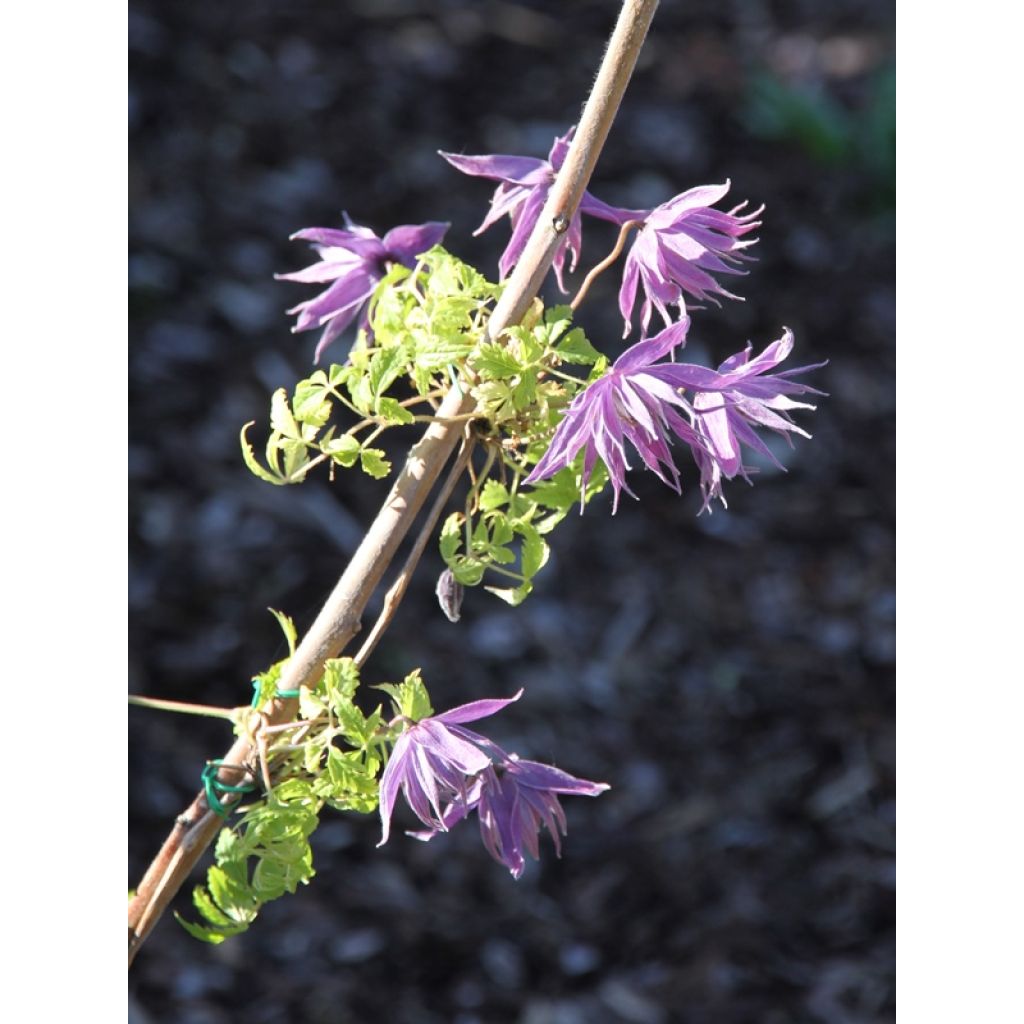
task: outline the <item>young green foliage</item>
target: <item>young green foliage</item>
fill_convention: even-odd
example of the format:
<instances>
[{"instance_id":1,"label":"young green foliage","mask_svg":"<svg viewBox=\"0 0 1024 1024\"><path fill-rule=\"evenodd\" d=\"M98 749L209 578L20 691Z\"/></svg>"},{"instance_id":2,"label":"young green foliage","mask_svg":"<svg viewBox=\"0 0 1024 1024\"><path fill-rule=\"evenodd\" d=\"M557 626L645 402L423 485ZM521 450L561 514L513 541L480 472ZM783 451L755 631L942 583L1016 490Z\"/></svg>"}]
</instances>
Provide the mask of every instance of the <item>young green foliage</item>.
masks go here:
<instances>
[{"instance_id":1,"label":"young green foliage","mask_svg":"<svg viewBox=\"0 0 1024 1024\"><path fill-rule=\"evenodd\" d=\"M277 732L267 751L267 761L274 789L240 811L236 821L222 830L215 848L215 864L209 869L205 886L196 887L192 901L203 923L180 922L193 936L216 944L249 928L262 905L310 881L314 872L309 838L317 826L323 806L367 814L375 812L378 802L378 777L394 738L379 705L368 715L354 701L360 682L358 668L352 658L330 659L315 687L301 690L296 728ZM432 714L428 695L417 670L398 685L382 684L403 715L417 719ZM284 661L257 677L260 704L273 695ZM275 613L294 651L294 628L287 616Z\"/></svg>"},{"instance_id":2,"label":"young green foliage","mask_svg":"<svg viewBox=\"0 0 1024 1024\"><path fill-rule=\"evenodd\" d=\"M412 269L394 265L378 286L370 305L371 333L361 332L344 365L334 365L298 383L291 398L281 389L273 395L265 465L258 462L242 431L243 453L248 467L262 479L276 484L299 483L320 462L347 469L357 465L372 478L385 478L392 468L382 449L371 445L385 430L430 418L413 412L417 406L435 402L451 385L469 392L476 401L479 440L487 454L486 467L470 491L463 512L450 515L441 529L441 553L459 585L476 586L491 576L489 590L512 605L519 604L532 590L534 576L547 562L549 551L545 537L580 500L580 469L567 470L537 487L520 489L520 484L543 454L567 406L582 389L605 372L608 363L573 323L569 306L547 308L537 299L520 325L506 329L495 341L484 340L487 317L501 289L437 246ZM600 490L607 478L600 468L592 476L584 501ZM356 421L345 427L338 419L338 413Z\"/></svg>"}]
</instances>

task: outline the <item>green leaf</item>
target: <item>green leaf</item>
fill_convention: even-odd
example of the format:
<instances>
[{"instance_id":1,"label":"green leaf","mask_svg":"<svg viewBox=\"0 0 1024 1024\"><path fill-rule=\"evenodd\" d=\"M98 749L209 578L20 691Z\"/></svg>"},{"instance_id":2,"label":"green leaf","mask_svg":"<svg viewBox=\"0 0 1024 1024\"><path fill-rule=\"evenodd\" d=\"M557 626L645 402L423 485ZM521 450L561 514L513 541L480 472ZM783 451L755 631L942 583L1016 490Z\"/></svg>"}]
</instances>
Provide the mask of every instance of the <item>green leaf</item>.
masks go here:
<instances>
[{"instance_id":1,"label":"green leaf","mask_svg":"<svg viewBox=\"0 0 1024 1024\"><path fill-rule=\"evenodd\" d=\"M562 340L558 345L556 351L560 359L566 362L574 364L592 364L601 358L601 353L591 345L581 328L573 328Z\"/></svg>"},{"instance_id":2,"label":"green leaf","mask_svg":"<svg viewBox=\"0 0 1024 1024\"><path fill-rule=\"evenodd\" d=\"M509 588L485 587L484 589L488 591L507 603L512 606L519 606L533 590L531 581L526 581L518 587L514 588Z\"/></svg>"},{"instance_id":3,"label":"green leaf","mask_svg":"<svg viewBox=\"0 0 1024 1024\"><path fill-rule=\"evenodd\" d=\"M340 707L349 705L359 685L360 677L358 667L353 658L349 657L327 659L324 666L324 691L332 708L336 710Z\"/></svg>"},{"instance_id":4,"label":"green leaf","mask_svg":"<svg viewBox=\"0 0 1024 1024\"><path fill-rule=\"evenodd\" d=\"M536 388L537 382L535 373L526 373L518 383L514 386L512 396L513 406L517 411L522 412L530 407L536 399Z\"/></svg>"},{"instance_id":5,"label":"green leaf","mask_svg":"<svg viewBox=\"0 0 1024 1024\"><path fill-rule=\"evenodd\" d=\"M507 420L515 417L516 412L512 399L512 390L506 382L500 381L487 381L472 388L471 393L476 400L481 414L493 424L497 426Z\"/></svg>"},{"instance_id":6,"label":"green leaf","mask_svg":"<svg viewBox=\"0 0 1024 1024\"><path fill-rule=\"evenodd\" d=\"M375 479L383 479L390 473L391 463L384 458L385 454L383 450L371 448L362 448L359 454L362 470Z\"/></svg>"},{"instance_id":7,"label":"green leaf","mask_svg":"<svg viewBox=\"0 0 1024 1024\"><path fill-rule=\"evenodd\" d=\"M284 388L279 388L273 393L271 401L271 413L270 420L272 429L278 432L287 438L296 439L300 436L299 428L290 409L286 392Z\"/></svg>"},{"instance_id":8,"label":"green leaf","mask_svg":"<svg viewBox=\"0 0 1024 1024\"><path fill-rule=\"evenodd\" d=\"M516 376L524 369L517 358L503 346L491 343L481 345L473 355L471 362L473 368L485 379L502 379Z\"/></svg>"},{"instance_id":9,"label":"green leaf","mask_svg":"<svg viewBox=\"0 0 1024 1024\"><path fill-rule=\"evenodd\" d=\"M549 555L549 547L536 528L527 523L516 523L516 530L523 538L521 568L522 574L528 578L534 576L547 562Z\"/></svg>"},{"instance_id":10,"label":"green leaf","mask_svg":"<svg viewBox=\"0 0 1024 1024\"><path fill-rule=\"evenodd\" d=\"M193 904L205 920L218 927L229 927L237 923L219 908L210 893L202 886L196 886L193 891ZM215 870L211 867L210 871Z\"/></svg>"},{"instance_id":11,"label":"green leaf","mask_svg":"<svg viewBox=\"0 0 1024 1024\"><path fill-rule=\"evenodd\" d=\"M464 521L464 514L457 512L453 512L446 519L443 525L440 537L440 551L445 563L450 565L452 560L462 544L462 525Z\"/></svg>"},{"instance_id":12,"label":"green leaf","mask_svg":"<svg viewBox=\"0 0 1024 1024\"><path fill-rule=\"evenodd\" d=\"M309 461L309 449L303 441L292 439L282 439L277 442L277 448L284 454L284 461L283 470L285 478L290 482L299 482L300 478L305 476Z\"/></svg>"},{"instance_id":13,"label":"green leaf","mask_svg":"<svg viewBox=\"0 0 1024 1024\"><path fill-rule=\"evenodd\" d=\"M277 621L284 634L288 644L290 655L294 655L297 639L297 631L293 621L288 615L272 608L268 609Z\"/></svg>"},{"instance_id":14,"label":"green leaf","mask_svg":"<svg viewBox=\"0 0 1024 1024\"><path fill-rule=\"evenodd\" d=\"M457 555L448 563L456 582L466 586L475 586L481 583L487 564L478 558L462 555Z\"/></svg>"},{"instance_id":15,"label":"green leaf","mask_svg":"<svg viewBox=\"0 0 1024 1024\"><path fill-rule=\"evenodd\" d=\"M490 527L490 543L494 545L504 545L508 543L513 539L514 533L513 527L506 515L500 512L495 512L488 515L488 520Z\"/></svg>"},{"instance_id":16,"label":"green leaf","mask_svg":"<svg viewBox=\"0 0 1024 1024\"><path fill-rule=\"evenodd\" d=\"M359 457L361 447L359 441L350 434L344 434L320 445L321 451L329 455L334 462L346 468L353 466Z\"/></svg>"},{"instance_id":17,"label":"green leaf","mask_svg":"<svg viewBox=\"0 0 1024 1024\"><path fill-rule=\"evenodd\" d=\"M484 511L488 511L499 508L507 503L509 499L508 489L498 481L492 479L485 482L478 499L479 508Z\"/></svg>"},{"instance_id":18,"label":"green leaf","mask_svg":"<svg viewBox=\"0 0 1024 1024\"><path fill-rule=\"evenodd\" d=\"M176 911L174 915L181 926L196 939L215 945L222 943L226 939L234 935L240 934L246 930L246 926L237 926L220 930L206 928L188 921Z\"/></svg>"},{"instance_id":19,"label":"green leaf","mask_svg":"<svg viewBox=\"0 0 1024 1024\"><path fill-rule=\"evenodd\" d=\"M240 433L240 441L244 462L248 469L261 480L278 486L285 485L287 481L265 469L256 459L254 452L246 437L247 430L254 425L254 421L250 421L243 426Z\"/></svg>"},{"instance_id":20,"label":"green leaf","mask_svg":"<svg viewBox=\"0 0 1024 1024\"><path fill-rule=\"evenodd\" d=\"M399 714L416 721L429 716L433 714L427 690L420 675L420 669L412 671L399 685L389 684L379 684L374 687L388 693L394 700Z\"/></svg>"},{"instance_id":21,"label":"green leaf","mask_svg":"<svg viewBox=\"0 0 1024 1024\"><path fill-rule=\"evenodd\" d=\"M378 350L372 358L368 372L368 384L370 392L376 402L403 372L407 357L404 345L396 345Z\"/></svg>"},{"instance_id":22,"label":"green leaf","mask_svg":"<svg viewBox=\"0 0 1024 1024\"><path fill-rule=\"evenodd\" d=\"M412 413L395 399L386 396L378 399L377 404L377 414L381 417L390 425L412 424L415 420Z\"/></svg>"},{"instance_id":23,"label":"green leaf","mask_svg":"<svg viewBox=\"0 0 1024 1024\"><path fill-rule=\"evenodd\" d=\"M246 878L232 873L217 865L212 865L207 874L207 886L211 897L228 916L233 924L254 920L258 907Z\"/></svg>"},{"instance_id":24,"label":"green leaf","mask_svg":"<svg viewBox=\"0 0 1024 1024\"><path fill-rule=\"evenodd\" d=\"M294 392L293 405L294 416L301 423L322 427L330 417L333 405L328 396L330 390L326 374L321 370L314 373L312 377L301 381L297 384Z\"/></svg>"}]
</instances>

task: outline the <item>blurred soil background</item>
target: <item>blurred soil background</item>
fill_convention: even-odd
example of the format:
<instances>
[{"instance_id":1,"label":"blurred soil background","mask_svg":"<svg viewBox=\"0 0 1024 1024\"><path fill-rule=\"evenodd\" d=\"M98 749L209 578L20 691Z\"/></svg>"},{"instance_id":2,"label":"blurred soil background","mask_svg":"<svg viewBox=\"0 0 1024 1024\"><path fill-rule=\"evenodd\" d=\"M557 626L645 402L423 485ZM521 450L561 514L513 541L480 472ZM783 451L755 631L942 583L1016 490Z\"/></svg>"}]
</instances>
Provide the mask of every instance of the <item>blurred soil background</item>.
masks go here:
<instances>
[{"instance_id":1,"label":"blurred soil background","mask_svg":"<svg viewBox=\"0 0 1024 1024\"><path fill-rule=\"evenodd\" d=\"M135 1020L180 1024L366 1022L486 1024L731 1024L735 1022L857 1024L894 1019L894 511L895 149L893 7L881 1L665 0L590 189L610 203L651 207L692 186L732 179L731 200L767 204L751 275L725 282L747 301L695 312L687 358L717 363L751 339L758 350L790 326L798 339L792 365L830 360L812 381L831 396L795 418L815 435L780 453L789 470L728 486L729 509L700 517L696 470L682 499L639 470L614 520L604 499L559 528L536 594L518 611L479 590L468 593L461 623L448 624L432 596L440 561L433 549L364 677L392 681L421 665L437 709L526 687L525 698L486 726L503 746L613 786L602 798L565 800L570 829L560 861L546 838L543 860L517 882L485 853L473 824L424 845L398 834L378 851L379 821L328 813L314 841L318 877L268 909L250 932L215 948L193 941L169 916L146 944L129 978ZM341 210L382 234L396 224L451 220L446 246L492 276L509 233L504 223L473 239L493 186L455 173L435 151L546 155L552 139L576 122L616 13L616 3L379 0L345 3L132 3L130 13L130 588L130 688L153 696L225 705L248 702L250 676L285 653L270 605L308 626L388 488L355 472L279 490L255 480L241 464L237 431L249 419L265 430L271 391L309 375L317 332L293 336L284 310L315 292L271 277L313 261L305 244L286 241L299 227L340 224ZM131 709L129 882L136 881L197 786L202 765L230 743L224 724ZM593 342L613 356L623 349L614 270L589 299L582 319ZM585 220L582 266L593 265L613 244L606 226ZM175 906L191 915L188 891Z\"/></svg>"}]
</instances>

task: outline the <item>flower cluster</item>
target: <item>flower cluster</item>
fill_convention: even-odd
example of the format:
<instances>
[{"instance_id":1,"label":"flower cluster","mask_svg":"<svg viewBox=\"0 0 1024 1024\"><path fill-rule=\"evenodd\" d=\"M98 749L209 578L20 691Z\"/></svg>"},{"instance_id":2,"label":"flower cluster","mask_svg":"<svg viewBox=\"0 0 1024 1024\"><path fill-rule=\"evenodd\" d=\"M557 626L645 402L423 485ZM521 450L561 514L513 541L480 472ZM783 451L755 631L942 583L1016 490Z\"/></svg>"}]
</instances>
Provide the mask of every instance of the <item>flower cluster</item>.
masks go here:
<instances>
[{"instance_id":1,"label":"flower cluster","mask_svg":"<svg viewBox=\"0 0 1024 1024\"><path fill-rule=\"evenodd\" d=\"M636 230L624 266L618 306L629 335L638 300L641 341L626 351L604 375L575 397L545 452L525 480L533 485L570 466L582 450L581 495L599 458L608 471L614 493L613 513L623 490L632 495L624 477L629 469L626 442L664 483L680 492L680 474L670 446L676 440L688 447L700 472L704 511L716 497L725 505L721 481L739 476L748 480L752 468L742 462L743 447L778 467L778 461L756 431L763 427L790 440L793 433L808 437L787 415L794 409L814 407L791 396L823 393L792 379L818 366L774 372L794 347L790 330L753 359L750 346L713 370L687 363L660 362L685 345L688 330L687 297L700 301L736 297L720 283L721 276L740 274L761 210L745 212L745 203L726 211L714 208L728 193L729 183L695 187L652 209L636 210L610 206L587 191L567 227L552 265L563 292L566 261L573 270L580 256L583 214ZM292 236L312 241L321 261L284 279L331 284L324 292L289 311L298 314L295 332L323 326L316 357L361 313L365 330L367 301L391 262L413 266L417 257L443 239L447 224L434 223L396 228L380 239L371 230L348 223L345 230L309 228ZM573 130L555 139L547 159L508 155L468 156L442 152L441 156L461 172L498 182L478 234L508 215L513 230L498 267L505 277L520 259L571 146ZM666 327L652 338L647 334L656 310Z\"/></svg>"},{"instance_id":2,"label":"flower cluster","mask_svg":"<svg viewBox=\"0 0 1024 1024\"><path fill-rule=\"evenodd\" d=\"M668 446L671 434L688 445L700 470L705 510L714 497L723 501L721 479L741 475L750 480L740 455L743 444L783 469L753 427L766 427L787 438L792 431L810 437L787 417L788 410L815 407L792 399L788 396L820 392L791 378L823 365L801 367L774 374L768 373L790 354L794 338L788 329L757 358L750 360L751 346L729 358L715 371L697 364L657 361L684 345L690 322L687 317L652 338L637 343L616 360L608 372L576 397L556 430L548 449L524 482L536 483L572 464L580 450L584 451L581 490L584 494L597 457L605 463L614 492L613 514L622 489L635 497L624 480L628 466L625 441L629 441L645 465L679 493L679 474Z\"/></svg>"},{"instance_id":3,"label":"flower cluster","mask_svg":"<svg viewBox=\"0 0 1024 1024\"><path fill-rule=\"evenodd\" d=\"M381 846L388 840L393 810L399 791L427 830L411 834L427 841L476 811L484 844L493 857L519 879L525 869L525 853L539 859L539 831L546 827L560 856L560 836L566 833L566 819L558 799L560 795L598 795L610 787L574 777L552 766L520 759L463 724L494 714L520 697L521 693L507 700L479 700L409 725L398 738L380 781Z\"/></svg>"},{"instance_id":4,"label":"flower cluster","mask_svg":"<svg viewBox=\"0 0 1024 1024\"><path fill-rule=\"evenodd\" d=\"M581 213L620 225L632 222L640 226L625 264L619 302L628 335L639 286L642 292L641 326L646 337L653 307L670 325L669 305L676 305L685 314L684 292L700 300L720 295L737 299L717 282L712 273L739 274L738 262L745 258L743 251L757 241L743 238L761 223L755 219L762 211L742 212L746 202L725 213L711 208L728 193L729 182L721 185L696 187L652 209L635 210L610 206L586 191L553 262L557 280L564 293L563 270L566 253L572 254L572 270L579 257L581 241ZM556 139L547 160L507 155L463 156L441 152L442 156L463 173L499 181L488 213L477 231L477 235L508 214L512 224L512 235L499 263L501 274L506 276L520 257L542 211L558 170L564 162L573 131Z\"/></svg>"},{"instance_id":5,"label":"flower cluster","mask_svg":"<svg viewBox=\"0 0 1024 1024\"><path fill-rule=\"evenodd\" d=\"M787 416L790 410L815 406L792 400L791 395L823 393L791 379L817 365L770 373L793 349L793 334L788 330L753 361L750 346L728 359L715 371L692 364L656 362L684 346L690 324L684 295L716 302L716 296L735 298L713 275L745 273L738 266L757 239L745 237L760 224L761 209L743 213L746 202L726 212L712 208L728 193L729 183L693 188L650 210L629 210L606 205L587 191L571 224L555 268L561 286L565 250L571 251L574 265L579 254L581 212L622 226L632 222L639 227L626 259L618 303L628 336L637 299L641 297L641 340L616 360L608 372L574 399L545 453L524 482L536 483L571 465L582 449L581 503L598 457L605 464L613 488L613 514L622 490L633 495L626 482L628 440L646 467L679 493L681 480L669 446L673 437L687 444L700 471L704 511L716 497L725 505L721 481L740 475L749 481L750 468L740 458L743 445L783 469L754 427L768 428L789 439L792 432L810 437ZM506 275L521 254L568 149L571 133L556 140L547 162L512 156L443 157L463 172L500 181L480 232L508 212L514 233L502 257L500 271ZM654 309L667 325L655 338L646 337ZM678 306L680 319L674 323L668 307Z\"/></svg>"}]
</instances>

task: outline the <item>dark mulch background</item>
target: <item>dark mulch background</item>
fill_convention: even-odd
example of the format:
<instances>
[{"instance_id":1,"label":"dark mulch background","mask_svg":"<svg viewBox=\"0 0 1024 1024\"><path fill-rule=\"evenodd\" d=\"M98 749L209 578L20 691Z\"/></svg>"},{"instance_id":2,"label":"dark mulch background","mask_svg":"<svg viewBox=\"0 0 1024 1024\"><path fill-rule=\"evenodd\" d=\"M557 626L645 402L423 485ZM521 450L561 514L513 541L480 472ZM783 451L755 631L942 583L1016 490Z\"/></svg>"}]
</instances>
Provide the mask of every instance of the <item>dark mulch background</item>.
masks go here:
<instances>
[{"instance_id":1,"label":"dark mulch background","mask_svg":"<svg viewBox=\"0 0 1024 1024\"><path fill-rule=\"evenodd\" d=\"M570 826L562 861L551 850L518 883L487 857L472 826L423 846L399 835L379 851L377 820L331 817L316 838L318 878L268 910L250 933L215 949L195 942L168 918L143 950L129 979L140 1020L176 1022L691 1022L886 1021L894 1016L894 205L891 85L893 12L885 2L699 2L664 3L592 188L611 203L651 206L693 185L732 178L734 197L768 205L752 275L738 283L746 302L696 313L688 354L718 361L752 338L759 348L792 326L798 363L831 360L815 381L832 395L800 420L816 435L783 455L790 471L729 487L730 509L697 519L696 475L682 500L642 473L614 520L605 502L563 526L537 594L519 611L474 591L458 627L443 619L431 595L438 562L433 554L368 674L384 680L421 664L438 708L526 687L526 697L488 727L502 744L614 787L598 800L566 800ZM312 293L271 277L309 262L306 249L285 239L300 226L338 224L341 209L381 232L396 224L450 219L449 247L492 273L507 230L471 238L491 193L487 184L458 176L435 150L541 154L577 117L614 15L614 3L402 2L230 4L136 0L131 9L131 688L152 695L230 705L246 701L249 677L283 653L269 605L309 623L387 488L354 475L280 491L254 480L241 465L236 434L245 420L265 422L270 391L309 373L315 335L292 336L282 310ZM134 882L196 787L201 763L228 745L222 725L132 709L130 875ZM621 329L611 281L592 301L584 320L596 344L616 353ZM612 242L599 224L584 229L584 262L595 262Z\"/></svg>"}]
</instances>

